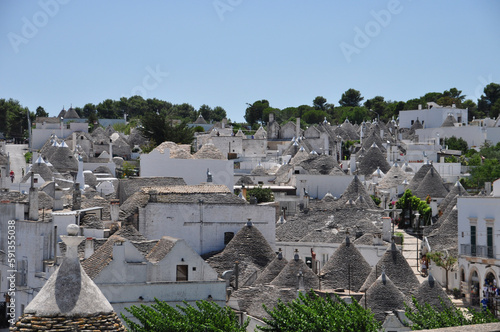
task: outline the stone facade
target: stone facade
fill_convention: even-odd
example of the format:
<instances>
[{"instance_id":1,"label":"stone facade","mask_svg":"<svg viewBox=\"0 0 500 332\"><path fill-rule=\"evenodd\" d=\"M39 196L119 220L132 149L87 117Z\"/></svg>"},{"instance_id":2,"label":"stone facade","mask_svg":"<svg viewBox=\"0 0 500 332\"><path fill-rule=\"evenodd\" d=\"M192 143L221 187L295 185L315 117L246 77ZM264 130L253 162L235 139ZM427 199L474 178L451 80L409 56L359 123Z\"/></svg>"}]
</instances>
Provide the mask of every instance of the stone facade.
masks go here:
<instances>
[{"instance_id":1,"label":"stone facade","mask_svg":"<svg viewBox=\"0 0 500 332\"><path fill-rule=\"evenodd\" d=\"M10 331L21 331L25 332L46 331L79 331L83 332L90 331L127 331L114 311L113 313L93 315L86 317L67 317L63 316L45 317L40 317L28 314L22 315L13 327L10 328Z\"/></svg>"}]
</instances>

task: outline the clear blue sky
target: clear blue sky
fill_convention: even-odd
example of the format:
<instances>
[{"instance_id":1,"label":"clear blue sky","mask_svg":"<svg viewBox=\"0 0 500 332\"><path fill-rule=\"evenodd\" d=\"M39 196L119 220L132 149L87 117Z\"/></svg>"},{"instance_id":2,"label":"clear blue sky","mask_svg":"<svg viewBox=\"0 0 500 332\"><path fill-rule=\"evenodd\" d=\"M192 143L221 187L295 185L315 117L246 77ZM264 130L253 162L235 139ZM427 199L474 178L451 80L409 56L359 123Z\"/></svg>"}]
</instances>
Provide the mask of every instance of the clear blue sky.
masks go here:
<instances>
[{"instance_id":1,"label":"clear blue sky","mask_svg":"<svg viewBox=\"0 0 500 332\"><path fill-rule=\"evenodd\" d=\"M33 1L1 0L0 5L0 98L14 98L33 112L40 105L52 115L57 115L62 107L77 106L138 94L146 98L156 98L176 103L190 102L196 109L203 104L224 107L232 121L242 121L246 104L266 98L273 107L282 108L307 104L320 95L337 105L342 93L351 87L359 90L366 100L380 94L388 100L408 100L432 91L441 92L455 86L474 101L481 95L484 85L490 82L500 82L500 1L333 1L329 0L303 1L278 0L106 1L49 0Z\"/></svg>"}]
</instances>

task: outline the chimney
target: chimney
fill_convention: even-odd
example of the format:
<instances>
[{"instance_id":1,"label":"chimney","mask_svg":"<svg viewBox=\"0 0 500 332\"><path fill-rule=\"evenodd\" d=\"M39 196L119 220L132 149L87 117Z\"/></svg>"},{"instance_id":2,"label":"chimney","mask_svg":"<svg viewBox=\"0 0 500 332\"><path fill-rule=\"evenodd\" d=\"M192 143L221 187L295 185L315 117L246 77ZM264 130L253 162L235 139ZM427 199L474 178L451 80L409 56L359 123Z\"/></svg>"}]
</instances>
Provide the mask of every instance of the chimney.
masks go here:
<instances>
[{"instance_id":1,"label":"chimney","mask_svg":"<svg viewBox=\"0 0 500 332\"><path fill-rule=\"evenodd\" d=\"M303 272L301 271L300 270L297 276L298 278L298 291L301 292L305 290L304 285L304 281Z\"/></svg>"},{"instance_id":2,"label":"chimney","mask_svg":"<svg viewBox=\"0 0 500 332\"><path fill-rule=\"evenodd\" d=\"M207 183L212 183L213 181L212 175L209 169L207 167Z\"/></svg>"},{"instance_id":3,"label":"chimney","mask_svg":"<svg viewBox=\"0 0 500 332\"><path fill-rule=\"evenodd\" d=\"M275 122L274 121L274 113L270 113L269 116L269 123Z\"/></svg>"},{"instance_id":4,"label":"chimney","mask_svg":"<svg viewBox=\"0 0 500 332\"><path fill-rule=\"evenodd\" d=\"M149 201L155 203L157 202L158 191L153 189L149 191Z\"/></svg>"},{"instance_id":5,"label":"chimney","mask_svg":"<svg viewBox=\"0 0 500 332\"><path fill-rule=\"evenodd\" d=\"M54 196L53 211L62 210L63 208L63 202L62 197L63 193L62 189L58 188L56 188L54 192Z\"/></svg>"},{"instance_id":6,"label":"chimney","mask_svg":"<svg viewBox=\"0 0 500 332\"><path fill-rule=\"evenodd\" d=\"M110 207L111 221L113 222L117 222L119 217L119 200L117 199L112 199L110 202Z\"/></svg>"},{"instance_id":7,"label":"chimney","mask_svg":"<svg viewBox=\"0 0 500 332\"><path fill-rule=\"evenodd\" d=\"M94 252L94 239L91 237L87 237L85 243L85 248L84 255L85 259L89 258Z\"/></svg>"},{"instance_id":8,"label":"chimney","mask_svg":"<svg viewBox=\"0 0 500 332\"><path fill-rule=\"evenodd\" d=\"M422 110L422 104L418 104L418 110Z\"/></svg>"},{"instance_id":9,"label":"chimney","mask_svg":"<svg viewBox=\"0 0 500 332\"><path fill-rule=\"evenodd\" d=\"M72 211L81 209L81 197L80 184L77 182L75 182L74 185Z\"/></svg>"},{"instance_id":10,"label":"chimney","mask_svg":"<svg viewBox=\"0 0 500 332\"><path fill-rule=\"evenodd\" d=\"M491 193L491 182L485 182L485 192L486 196L489 196Z\"/></svg>"},{"instance_id":11,"label":"chimney","mask_svg":"<svg viewBox=\"0 0 500 332\"><path fill-rule=\"evenodd\" d=\"M452 105L452 108L456 108L456 104L454 102Z\"/></svg>"},{"instance_id":12,"label":"chimney","mask_svg":"<svg viewBox=\"0 0 500 332\"><path fill-rule=\"evenodd\" d=\"M79 226L75 224L71 224L67 226L67 230L68 236L62 235L60 236L61 240L66 244L66 249L65 260L70 261L74 263L79 265L78 249L78 245L84 240L84 236L77 236L80 230Z\"/></svg>"},{"instance_id":13,"label":"chimney","mask_svg":"<svg viewBox=\"0 0 500 332\"><path fill-rule=\"evenodd\" d=\"M31 172L31 185L29 191L29 212L28 217L29 215L29 220L37 221L39 217L38 214L38 208L39 204L38 199L38 188L34 188L34 174L35 173Z\"/></svg>"},{"instance_id":14,"label":"chimney","mask_svg":"<svg viewBox=\"0 0 500 332\"><path fill-rule=\"evenodd\" d=\"M242 183L241 190L242 194L244 199L246 199L247 193L247 189L245 185L243 184Z\"/></svg>"},{"instance_id":15,"label":"chimney","mask_svg":"<svg viewBox=\"0 0 500 332\"><path fill-rule=\"evenodd\" d=\"M113 160L113 152L112 145L112 141L110 138L109 149L109 162L112 162Z\"/></svg>"}]
</instances>

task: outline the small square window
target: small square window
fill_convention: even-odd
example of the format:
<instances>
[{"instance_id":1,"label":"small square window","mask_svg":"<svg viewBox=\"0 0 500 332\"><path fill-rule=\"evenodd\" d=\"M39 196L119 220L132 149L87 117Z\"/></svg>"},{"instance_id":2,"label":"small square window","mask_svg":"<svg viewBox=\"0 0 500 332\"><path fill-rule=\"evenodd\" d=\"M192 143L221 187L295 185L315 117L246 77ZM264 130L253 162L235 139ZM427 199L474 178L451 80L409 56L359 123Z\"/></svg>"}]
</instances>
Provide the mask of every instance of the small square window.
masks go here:
<instances>
[{"instance_id":1,"label":"small square window","mask_svg":"<svg viewBox=\"0 0 500 332\"><path fill-rule=\"evenodd\" d=\"M192 271L196 271L196 267L192 267Z\"/></svg>"}]
</instances>

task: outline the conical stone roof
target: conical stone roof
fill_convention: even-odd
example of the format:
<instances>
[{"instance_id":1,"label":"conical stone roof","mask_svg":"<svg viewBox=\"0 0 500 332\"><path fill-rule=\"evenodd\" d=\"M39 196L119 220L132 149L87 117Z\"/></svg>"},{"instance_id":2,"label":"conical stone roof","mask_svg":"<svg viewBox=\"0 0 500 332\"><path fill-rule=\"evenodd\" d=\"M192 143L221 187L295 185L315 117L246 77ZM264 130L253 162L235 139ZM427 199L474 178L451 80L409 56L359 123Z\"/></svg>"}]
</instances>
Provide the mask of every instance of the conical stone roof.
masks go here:
<instances>
[{"instance_id":1,"label":"conical stone roof","mask_svg":"<svg viewBox=\"0 0 500 332\"><path fill-rule=\"evenodd\" d=\"M170 158L179 159L193 159L193 156L187 151L174 142L168 141L164 141L166 142L163 142L154 149L160 152L160 153L164 153L165 149L169 149L170 153Z\"/></svg>"},{"instance_id":2,"label":"conical stone roof","mask_svg":"<svg viewBox=\"0 0 500 332\"><path fill-rule=\"evenodd\" d=\"M29 181L32 172L35 174L39 174L43 179L46 182L51 181L54 176L54 175L52 171L46 163L42 161L41 163L37 162L33 163L31 167L25 175L21 181L21 183L25 183L25 182Z\"/></svg>"},{"instance_id":3,"label":"conical stone roof","mask_svg":"<svg viewBox=\"0 0 500 332\"><path fill-rule=\"evenodd\" d=\"M448 191L445 187L442 179L438 172L432 167L428 172L413 194L423 200L429 195L432 198L443 198L448 195Z\"/></svg>"},{"instance_id":4,"label":"conical stone roof","mask_svg":"<svg viewBox=\"0 0 500 332\"><path fill-rule=\"evenodd\" d=\"M359 199L360 196L362 196L367 204L373 209L377 208L375 204L367 192L366 189L359 179L356 174L353 179L342 195L338 202L342 205L348 203L350 199L354 202Z\"/></svg>"},{"instance_id":5,"label":"conical stone roof","mask_svg":"<svg viewBox=\"0 0 500 332\"><path fill-rule=\"evenodd\" d=\"M414 295L419 304L427 303L434 307L437 311L441 311L444 309L441 304L441 300L449 307L453 304L441 285L430 273L428 277L420 284Z\"/></svg>"},{"instance_id":6,"label":"conical stone roof","mask_svg":"<svg viewBox=\"0 0 500 332\"><path fill-rule=\"evenodd\" d=\"M318 276L308 267L302 259L298 258L298 254L296 254L296 257L288 262L288 263L270 284L281 287L286 287L298 289L299 287L299 275L302 274L304 286L304 290L314 289L318 289L320 284Z\"/></svg>"},{"instance_id":7,"label":"conical stone roof","mask_svg":"<svg viewBox=\"0 0 500 332\"><path fill-rule=\"evenodd\" d=\"M379 167L382 172L386 173L390 170L390 166L381 150L376 146L372 145L360 160L358 168L359 174L370 175Z\"/></svg>"},{"instance_id":8,"label":"conical stone roof","mask_svg":"<svg viewBox=\"0 0 500 332\"><path fill-rule=\"evenodd\" d=\"M448 115L444 121L443 122L441 126L442 127L454 127L454 124L458 122L456 121L455 117L451 114L448 114Z\"/></svg>"},{"instance_id":9,"label":"conical stone roof","mask_svg":"<svg viewBox=\"0 0 500 332\"><path fill-rule=\"evenodd\" d=\"M267 175L267 173L264 167L260 164L259 164L251 171L251 175L259 176L263 176Z\"/></svg>"},{"instance_id":10,"label":"conical stone roof","mask_svg":"<svg viewBox=\"0 0 500 332\"><path fill-rule=\"evenodd\" d=\"M386 153L386 149L384 146L379 134L380 130L378 134L376 131L372 131L367 137L363 139L363 147L368 150L373 144L376 144L382 152Z\"/></svg>"},{"instance_id":11,"label":"conical stone roof","mask_svg":"<svg viewBox=\"0 0 500 332\"><path fill-rule=\"evenodd\" d=\"M456 195L467 197L465 196L469 196L469 194L461 184L458 180L452 188L441 202L439 205L439 211L440 209L443 213Z\"/></svg>"},{"instance_id":12,"label":"conical stone roof","mask_svg":"<svg viewBox=\"0 0 500 332\"><path fill-rule=\"evenodd\" d=\"M27 306L12 331L33 331L48 330L55 328L67 331L80 330L82 325L86 325L84 329L96 330L125 331L124 327L108 301L94 282L86 274L79 262L77 247L86 237L76 236L79 227L71 224L68 229L69 236L61 236L68 249L65 257L59 268L55 271L32 301Z\"/></svg>"},{"instance_id":13,"label":"conical stone roof","mask_svg":"<svg viewBox=\"0 0 500 332\"><path fill-rule=\"evenodd\" d=\"M266 267L262 273L260 273L258 277L255 281L253 285L266 284L271 283L278 275L289 262L284 258L282 256L281 251Z\"/></svg>"},{"instance_id":14,"label":"conical stone roof","mask_svg":"<svg viewBox=\"0 0 500 332\"><path fill-rule=\"evenodd\" d=\"M73 153L68 147L60 147L51 155L47 157L48 160L59 172L76 171L78 170L78 162Z\"/></svg>"},{"instance_id":15,"label":"conical stone roof","mask_svg":"<svg viewBox=\"0 0 500 332\"><path fill-rule=\"evenodd\" d=\"M387 275L384 273L373 282L361 299L360 302L362 304L366 303L366 307L370 309L374 315L375 319L380 322L384 321L386 316L385 311L404 310L404 303L408 301L404 294L400 291Z\"/></svg>"},{"instance_id":16,"label":"conical stone roof","mask_svg":"<svg viewBox=\"0 0 500 332\"><path fill-rule=\"evenodd\" d=\"M312 157L311 156L306 150L303 146L301 147L300 147L297 153L291 158L290 163L290 164L294 165L298 165L299 164L303 161L308 159Z\"/></svg>"},{"instance_id":17,"label":"conical stone roof","mask_svg":"<svg viewBox=\"0 0 500 332\"><path fill-rule=\"evenodd\" d=\"M360 290L362 292L367 290L381 274L384 270L386 274L403 293L407 294L411 294L415 291L419 284L419 282L412 269L407 261L400 251L399 251L393 242L391 245L373 268Z\"/></svg>"},{"instance_id":18,"label":"conical stone roof","mask_svg":"<svg viewBox=\"0 0 500 332\"><path fill-rule=\"evenodd\" d=\"M235 262L239 262L241 286L254 271L260 272L277 256L260 231L253 225L249 226L247 225L240 230L227 245L222 252L208 259L207 262L220 274L227 270L233 269Z\"/></svg>"},{"instance_id":19,"label":"conical stone roof","mask_svg":"<svg viewBox=\"0 0 500 332\"><path fill-rule=\"evenodd\" d=\"M70 107L72 108L68 109L64 116L65 119L79 119L80 117L74 108Z\"/></svg>"},{"instance_id":20,"label":"conical stone roof","mask_svg":"<svg viewBox=\"0 0 500 332\"><path fill-rule=\"evenodd\" d=\"M405 189L409 189L413 192L417 189L420 183L426 175L427 173L434 166L430 163L425 163L427 164L422 165L418 171L415 174L411 180L407 188Z\"/></svg>"},{"instance_id":21,"label":"conical stone roof","mask_svg":"<svg viewBox=\"0 0 500 332\"><path fill-rule=\"evenodd\" d=\"M346 239L332 255L321 271L321 281L322 289L338 289L336 288L348 289L357 292L361 287L372 269L355 246L348 237Z\"/></svg>"},{"instance_id":22,"label":"conical stone roof","mask_svg":"<svg viewBox=\"0 0 500 332\"><path fill-rule=\"evenodd\" d=\"M432 251L440 251L447 250L456 249L458 245L458 240L457 236L458 232L458 210L455 206L445 219L441 222L438 229L433 230L431 234L426 237L428 241Z\"/></svg>"},{"instance_id":23,"label":"conical stone roof","mask_svg":"<svg viewBox=\"0 0 500 332\"><path fill-rule=\"evenodd\" d=\"M423 125L422 124L419 120L418 117L417 119L411 127L412 130L414 131L418 129L423 129Z\"/></svg>"},{"instance_id":24,"label":"conical stone roof","mask_svg":"<svg viewBox=\"0 0 500 332\"><path fill-rule=\"evenodd\" d=\"M407 179L407 173L406 173L401 169L397 163L395 163L391 168L385 175L382 180L378 183L378 189L385 189L396 188L403 183L403 181Z\"/></svg>"},{"instance_id":25,"label":"conical stone roof","mask_svg":"<svg viewBox=\"0 0 500 332\"><path fill-rule=\"evenodd\" d=\"M202 146L193 156L196 159L214 159L223 160L227 159L215 145L210 143L207 143Z\"/></svg>"},{"instance_id":26,"label":"conical stone roof","mask_svg":"<svg viewBox=\"0 0 500 332\"><path fill-rule=\"evenodd\" d=\"M194 123L195 124L207 124L207 123L203 116L200 114Z\"/></svg>"}]
</instances>

